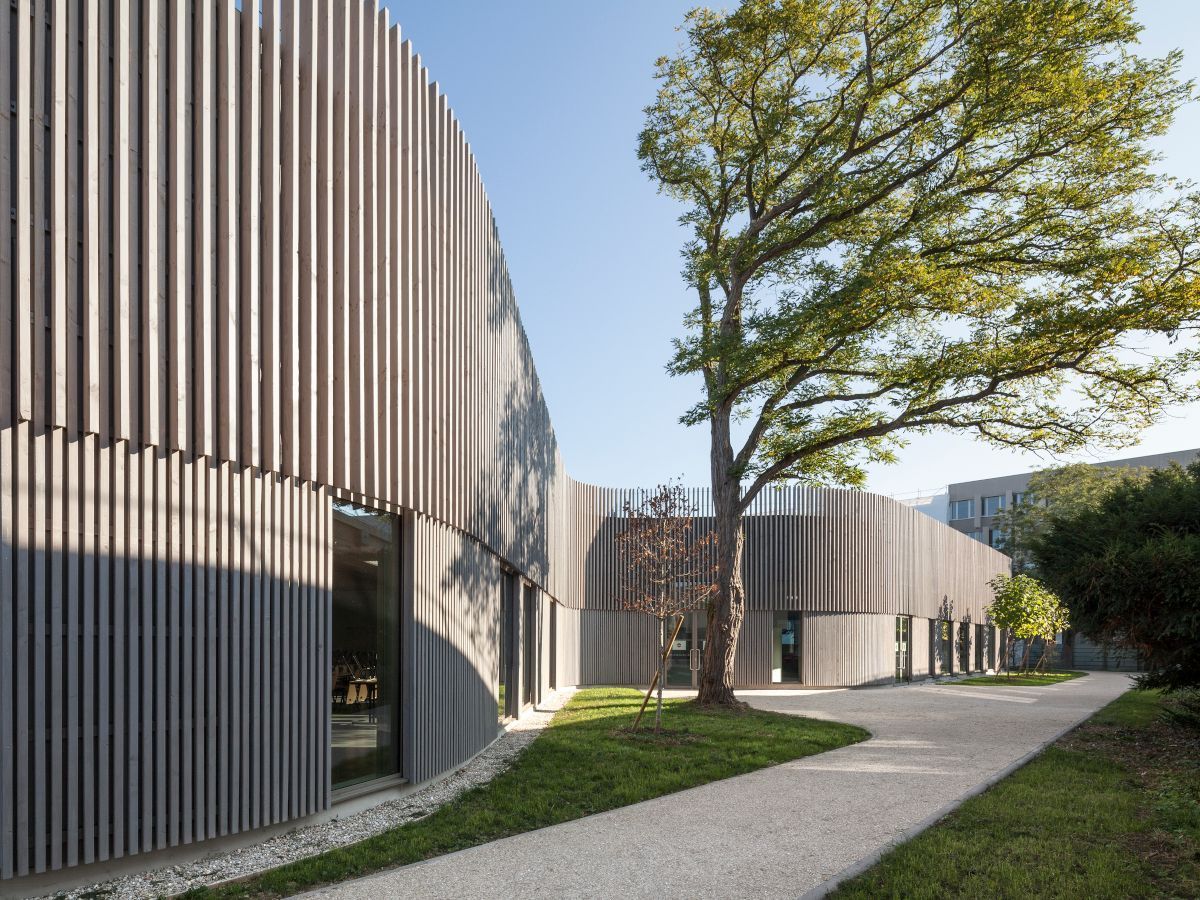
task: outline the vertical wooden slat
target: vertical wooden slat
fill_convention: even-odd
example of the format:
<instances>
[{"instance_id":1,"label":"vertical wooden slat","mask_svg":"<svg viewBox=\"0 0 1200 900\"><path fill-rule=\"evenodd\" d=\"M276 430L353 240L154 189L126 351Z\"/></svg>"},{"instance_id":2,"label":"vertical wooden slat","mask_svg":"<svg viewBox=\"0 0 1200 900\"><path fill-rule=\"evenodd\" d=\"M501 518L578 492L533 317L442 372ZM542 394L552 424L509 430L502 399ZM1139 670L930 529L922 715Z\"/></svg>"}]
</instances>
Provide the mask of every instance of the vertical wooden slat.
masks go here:
<instances>
[{"instance_id":1,"label":"vertical wooden slat","mask_svg":"<svg viewBox=\"0 0 1200 900\"><path fill-rule=\"evenodd\" d=\"M279 120L281 97L280 74L280 0L262 0L262 138L261 277L262 281L260 321L261 333L261 406L262 428L261 451L263 469L277 472L279 445L279 372L280 332L279 307L283 299L280 288L280 141Z\"/></svg>"},{"instance_id":2,"label":"vertical wooden slat","mask_svg":"<svg viewBox=\"0 0 1200 900\"><path fill-rule=\"evenodd\" d=\"M159 139L160 121L159 98L159 8L157 0L144 0L141 28L142 77L141 124L141 241L139 261L141 267L142 325L142 342L141 385L143 418L142 439L147 445L158 446L162 435L160 383L161 328L163 328L159 278Z\"/></svg>"},{"instance_id":3,"label":"vertical wooden slat","mask_svg":"<svg viewBox=\"0 0 1200 900\"><path fill-rule=\"evenodd\" d=\"M169 541L170 537L170 485L169 456L164 450L156 449L151 455L153 467L152 478L154 507L153 600L153 645L154 675L151 694L154 705L153 712L147 709L146 720L153 736L154 772L153 803L144 805L145 850L168 846L168 831L171 814L168 795L169 767L169 741L173 740L174 730L167 719L176 706L168 659L168 635L174 637L179 626L171 619L177 594L168 592L171 578ZM171 659L175 656L172 646Z\"/></svg>"},{"instance_id":4,"label":"vertical wooden slat","mask_svg":"<svg viewBox=\"0 0 1200 900\"><path fill-rule=\"evenodd\" d=\"M363 215L363 53L362 0L348 0L345 14L349 33L346 51L347 88L346 93L348 140L347 172L348 194L346 218L347 240L346 274L347 278L345 347L343 361L347 408L345 418L346 485L354 492L363 492L364 455L363 436L365 413L363 398L365 350L364 342Z\"/></svg>"},{"instance_id":5,"label":"vertical wooden slat","mask_svg":"<svg viewBox=\"0 0 1200 900\"><path fill-rule=\"evenodd\" d=\"M174 477L179 479L179 510L177 528L180 557L179 569L180 591L179 680L176 684L179 695L179 720L180 774L178 791L180 807L179 820L180 828L179 841L184 844L192 843L195 832L195 783L196 761L194 732L195 694L198 682L195 670L196 604L196 500L194 467L189 456L176 452Z\"/></svg>"},{"instance_id":6,"label":"vertical wooden slat","mask_svg":"<svg viewBox=\"0 0 1200 900\"><path fill-rule=\"evenodd\" d=\"M96 661L98 701L96 711L97 748L94 785L96 794L96 859L103 861L110 857L111 836L111 720L110 673L112 640L111 615L113 594L111 589L112 551L112 527L111 514L113 507L112 444L98 441L94 445L96 460L94 488L96 525L97 587L95 599L97 652Z\"/></svg>"},{"instance_id":7,"label":"vertical wooden slat","mask_svg":"<svg viewBox=\"0 0 1200 900\"><path fill-rule=\"evenodd\" d=\"M260 61L262 52L257 0L244 3L241 15L240 114L240 152L251 163L240 165L239 217L240 227L239 278L240 310L239 350L243 367L240 385L239 408L243 426L240 431L240 457L247 465L261 465L259 446L261 435L260 410L260 325L259 321L260 241L259 227L260 185L259 149L261 114L260 100L261 84Z\"/></svg>"},{"instance_id":8,"label":"vertical wooden slat","mask_svg":"<svg viewBox=\"0 0 1200 900\"><path fill-rule=\"evenodd\" d=\"M191 522L194 539L192 555L193 581L194 644L189 672L192 678L193 693L191 714L193 744L191 777L193 812L192 834L195 840L203 840L211 834L208 824L208 798L207 784L211 773L206 738L208 727L211 723L207 708L208 674L212 658L207 643L207 563L206 558L208 534L207 465L204 458L195 458L191 463L193 486L191 509L194 516Z\"/></svg>"},{"instance_id":9,"label":"vertical wooden slat","mask_svg":"<svg viewBox=\"0 0 1200 900\"><path fill-rule=\"evenodd\" d=\"M219 712L221 699L218 693L219 655L218 643L221 638L218 627L221 610L219 552L220 509L218 504L219 480L219 464L215 461L205 460L202 465L205 475L205 555L204 564L206 580L205 603L205 651L207 656L205 696L205 833L209 838L218 834L220 808L218 790L221 776L217 769L221 763L218 747L220 728Z\"/></svg>"},{"instance_id":10,"label":"vertical wooden slat","mask_svg":"<svg viewBox=\"0 0 1200 900\"><path fill-rule=\"evenodd\" d=\"M113 442L110 453L111 503L110 515L111 543L111 604L109 622L112 666L111 683L111 752L109 774L112 795L111 804L112 815L110 835L112 858L120 858L125 852L127 794L126 764L126 746L130 735L126 725L126 668L120 664L126 659L126 617L128 605L127 580L127 442Z\"/></svg>"},{"instance_id":11,"label":"vertical wooden slat","mask_svg":"<svg viewBox=\"0 0 1200 900\"><path fill-rule=\"evenodd\" d=\"M298 147L297 212L299 245L296 338L298 358L297 372L296 447L296 472L302 479L311 480L316 477L318 419L317 382L319 367L317 357L318 325L318 230L317 207L318 175L318 64L319 43L318 0L298 0L299 64L297 139Z\"/></svg>"},{"instance_id":12,"label":"vertical wooden slat","mask_svg":"<svg viewBox=\"0 0 1200 900\"><path fill-rule=\"evenodd\" d=\"M64 865L69 867L80 863L83 795L82 791L84 762L81 757L87 749L82 728L82 707L91 703L91 675L82 668L84 653L83 642L81 582L87 578L90 559L84 539L84 483L80 452L83 442L78 434L72 440L63 432L65 446L64 481L66 526L65 539L66 619L65 637L66 673L65 700L66 704L65 805L65 848ZM3 566L0 562L0 593L4 585ZM85 672L87 689L82 684ZM0 452L0 466L5 465ZM4 643L0 640L0 655ZM0 544L5 540L0 533Z\"/></svg>"},{"instance_id":13,"label":"vertical wooden slat","mask_svg":"<svg viewBox=\"0 0 1200 900\"><path fill-rule=\"evenodd\" d=\"M190 332L194 319L189 317L187 298L190 283L189 252L191 245L189 230L189 202L191 194L189 163L192 133L188 116L191 83L189 27L191 16L191 5L171 2L168 6L169 30L169 58L167 140L169 145L167 274L169 351L167 402L170 450L180 450L189 446L190 362Z\"/></svg>"},{"instance_id":14,"label":"vertical wooden slat","mask_svg":"<svg viewBox=\"0 0 1200 900\"><path fill-rule=\"evenodd\" d=\"M133 372L137 357L132 358L131 303L133 253L130 230L130 200L133 186L130 168L131 61L129 0L114 0L112 41L113 69L112 113L113 119L112 174L112 249L111 289L113 294L112 343L113 350L112 425L114 438L128 441L132 436L133 406Z\"/></svg>"},{"instance_id":15,"label":"vertical wooden slat","mask_svg":"<svg viewBox=\"0 0 1200 900\"><path fill-rule=\"evenodd\" d=\"M216 141L222 152L216 154L216 318L216 403L217 453L224 459L239 459L238 431L239 387L239 306L237 276L237 153L232 151L237 146L238 42L237 13L233 0L217 0L216 73Z\"/></svg>"},{"instance_id":16,"label":"vertical wooden slat","mask_svg":"<svg viewBox=\"0 0 1200 900\"><path fill-rule=\"evenodd\" d=\"M53 393L51 423L61 428L68 425L67 396L68 346L67 289L68 226L68 134L67 121L69 68L67 58L69 17L67 0L53 0L51 16L52 44L50 54L53 89L51 137L52 146L51 177L53 194L51 203L52 257L50 287L52 294L51 308Z\"/></svg>"},{"instance_id":17,"label":"vertical wooden slat","mask_svg":"<svg viewBox=\"0 0 1200 900\"><path fill-rule=\"evenodd\" d=\"M351 234L350 229L350 154L349 45L351 1L344 4L335 4L334 15L332 80L333 84L333 146L332 163L333 185L333 220L331 230L333 245L333 273L332 374L333 396L331 403L333 439L333 469L330 478L333 483L352 487L349 445L350 437L351 408L349 382L349 363Z\"/></svg>"},{"instance_id":18,"label":"vertical wooden slat","mask_svg":"<svg viewBox=\"0 0 1200 900\"><path fill-rule=\"evenodd\" d=\"M336 401L334 387L334 332L335 302L334 297L335 267L334 224L335 218L334 173L337 162L334 152L334 20L331 0L317 0L317 72L317 177L317 291L319 315L315 356L317 369L316 477L321 483L329 484L334 482L334 422Z\"/></svg>"},{"instance_id":19,"label":"vertical wooden slat","mask_svg":"<svg viewBox=\"0 0 1200 900\"><path fill-rule=\"evenodd\" d=\"M34 366L33 296L35 288L33 283L32 232L37 227L32 214L32 182L31 130L34 113L32 87L37 77L32 68L32 4L25 0L16 6L15 82L12 89L14 101L15 161L16 183L14 208L15 216L13 231L14 254L13 293L15 300L15 357L14 362L17 419L27 421L32 417L34 406L32 374Z\"/></svg>"},{"instance_id":20,"label":"vertical wooden slat","mask_svg":"<svg viewBox=\"0 0 1200 900\"><path fill-rule=\"evenodd\" d=\"M59 428L47 433L48 480L46 501L49 506L48 558L49 632L48 677L49 695L49 759L47 800L49 809L48 838L50 843L47 864L50 869L60 869L63 864L64 843L67 837L64 827L66 781L73 773L64 768L64 753L68 737L65 730L66 704L64 677L66 670L64 654L73 655L69 642L64 640L65 567L68 563L65 551L66 510L65 429Z\"/></svg>"},{"instance_id":21,"label":"vertical wooden slat","mask_svg":"<svg viewBox=\"0 0 1200 900\"><path fill-rule=\"evenodd\" d=\"M279 471L291 475L298 473L298 450L297 413L299 405L299 337L298 316L300 287L299 202L300 168L299 91L301 59L299 53L300 17L295 0L289 0L282 4L280 22L280 108L279 131L281 192L279 213L280 235L279 349L278 353L279 381L278 437L280 446Z\"/></svg>"},{"instance_id":22,"label":"vertical wooden slat","mask_svg":"<svg viewBox=\"0 0 1200 900\"><path fill-rule=\"evenodd\" d=\"M0 65L0 284L7 292L0 305L0 347L12 348L15 321L16 297L13 288L14 263L13 254L18 218L14 215L15 201L12 190L13 171L16 161L12 152L12 137L15 132L16 124L13 114L16 86L13 82L11 64ZM12 424L14 411L13 390L16 360L8 360L0 364L0 428L6 428ZM14 15L7 9L0 12L0 45L6 60L16 57L13 45L16 34L13 27ZM4 850L0 848L0 872L5 864ZM11 866L11 857L6 861Z\"/></svg>"},{"instance_id":23,"label":"vertical wooden slat","mask_svg":"<svg viewBox=\"0 0 1200 900\"><path fill-rule=\"evenodd\" d=\"M251 506L254 471L248 466L237 473L238 483L235 534L238 545L239 563L235 572L240 581L241 607L239 625L241 640L238 656L239 675L241 688L238 699L240 710L235 736L240 749L239 790L237 801L240 811L239 830L251 829L251 778L252 760L255 749L252 739L251 721L256 706L252 694L255 679L252 643L254 635L253 612L258 599L253 592L253 554L252 531L253 511Z\"/></svg>"},{"instance_id":24,"label":"vertical wooden slat","mask_svg":"<svg viewBox=\"0 0 1200 900\"><path fill-rule=\"evenodd\" d=\"M2 427L0 431L0 660L7 677L0 686L0 878L10 879L15 873L15 848L14 816L16 785L20 776L15 765L17 742L14 735L14 680L12 676L12 662L15 658L14 614L16 594L14 590L14 547L17 524L15 520L18 470L14 456L14 427ZM6 30L8 15L0 11L1 29ZM0 39L7 36L0 30Z\"/></svg>"},{"instance_id":25,"label":"vertical wooden slat","mask_svg":"<svg viewBox=\"0 0 1200 900\"><path fill-rule=\"evenodd\" d=\"M361 76L358 134L362 135L358 163L361 210L359 217L362 237L358 254L360 294L359 314L360 326L359 356L361 369L359 397L360 421L357 436L362 458L361 490L369 497L381 497L377 486L380 443L378 421L383 412L375 394L380 381L377 320L378 298L376 279L377 251L376 234L377 230L375 138L376 121L377 25L374 0L357 0L361 15L360 35L361 45L357 54Z\"/></svg>"},{"instance_id":26,"label":"vertical wooden slat","mask_svg":"<svg viewBox=\"0 0 1200 900\"><path fill-rule=\"evenodd\" d=\"M215 269L214 126L214 71L215 11L214 4L206 2L197 4L192 38L194 83L192 139L194 190L192 205L194 246L193 279L192 363L188 393L192 400L193 452L212 457L217 446L214 422L214 273Z\"/></svg>"},{"instance_id":27,"label":"vertical wooden slat","mask_svg":"<svg viewBox=\"0 0 1200 900\"><path fill-rule=\"evenodd\" d=\"M127 786L125 816L121 831L126 853L137 853L139 846L139 817L141 797L140 695L143 677L141 605L141 550L142 544L141 463L142 455L130 444L123 444L122 455L125 464L124 477L126 518L124 523L125 547L119 558L126 579L124 595L126 624L122 636L125 648L124 656L116 658L125 660L122 696L126 711L117 726L123 734L125 753L120 756L120 767Z\"/></svg>"}]
</instances>

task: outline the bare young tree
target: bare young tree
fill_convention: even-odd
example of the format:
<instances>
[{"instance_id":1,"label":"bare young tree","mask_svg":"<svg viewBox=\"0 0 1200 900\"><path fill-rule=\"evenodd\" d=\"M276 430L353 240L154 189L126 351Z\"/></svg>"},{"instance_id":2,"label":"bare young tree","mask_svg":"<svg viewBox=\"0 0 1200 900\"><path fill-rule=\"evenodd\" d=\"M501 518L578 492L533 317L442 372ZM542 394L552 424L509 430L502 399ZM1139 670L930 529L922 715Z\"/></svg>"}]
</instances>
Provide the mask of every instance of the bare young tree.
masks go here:
<instances>
[{"instance_id":1,"label":"bare young tree","mask_svg":"<svg viewBox=\"0 0 1200 900\"><path fill-rule=\"evenodd\" d=\"M617 553L622 572L618 602L623 609L652 616L657 620L658 648L657 668L647 696L657 687L656 732L660 730L665 667L669 652L666 631L668 620L675 619L679 624L686 614L701 607L716 590L715 535L711 530L698 528L695 517L696 509L681 485L667 483L644 494L637 504L627 501L623 506L624 529L616 535Z\"/></svg>"}]
</instances>

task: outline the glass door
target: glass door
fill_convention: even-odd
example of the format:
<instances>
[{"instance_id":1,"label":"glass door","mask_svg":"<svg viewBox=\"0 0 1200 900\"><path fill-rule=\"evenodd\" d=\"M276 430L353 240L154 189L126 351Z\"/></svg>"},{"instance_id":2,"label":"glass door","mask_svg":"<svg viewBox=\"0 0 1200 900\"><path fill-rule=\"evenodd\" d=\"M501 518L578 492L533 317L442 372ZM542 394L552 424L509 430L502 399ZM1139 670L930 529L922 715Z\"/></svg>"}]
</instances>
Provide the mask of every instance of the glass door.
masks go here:
<instances>
[{"instance_id":1,"label":"glass door","mask_svg":"<svg viewBox=\"0 0 1200 900\"><path fill-rule=\"evenodd\" d=\"M665 683L665 687L688 688L693 687L693 672L691 668L691 651L693 647L694 623L692 614L687 614L673 643L669 649ZM669 619L664 622L665 638L670 639L678 620Z\"/></svg>"},{"instance_id":2,"label":"glass door","mask_svg":"<svg viewBox=\"0 0 1200 900\"><path fill-rule=\"evenodd\" d=\"M772 664L772 683L801 683L800 662L800 644L801 624L800 613L795 611L774 613Z\"/></svg>"},{"instance_id":3,"label":"glass door","mask_svg":"<svg viewBox=\"0 0 1200 900\"><path fill-rule=\"evenodd\" d=\"M332 665L330 776L334 789L395 774L399 769L398 700L399 584L398 520L393 514L334 499L333 506Z\"/></svg>"},{"instance_id":4,"label":"glass door","mask_svg":"<svg viewBox=\"0 0 1200 900\"><path fill-rule=\"evenodd\" d=\"M911 617L905 616L896 616L895 651L895 681L900 682L911 680L911 658L910 654L911 634Z\"/></svg>"}]
</instances>

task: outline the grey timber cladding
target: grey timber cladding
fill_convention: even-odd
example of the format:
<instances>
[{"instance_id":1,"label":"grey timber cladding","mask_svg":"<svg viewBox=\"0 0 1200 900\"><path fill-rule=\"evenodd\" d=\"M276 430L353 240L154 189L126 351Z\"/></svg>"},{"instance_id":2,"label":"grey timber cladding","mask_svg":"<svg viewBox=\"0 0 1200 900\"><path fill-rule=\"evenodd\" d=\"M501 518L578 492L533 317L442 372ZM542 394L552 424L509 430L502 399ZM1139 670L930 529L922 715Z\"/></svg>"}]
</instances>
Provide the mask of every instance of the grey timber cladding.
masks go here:
<instances>
[{"instance_id":1,"label":"grey timber cladding","mask_svg":"<svg viewBox=\"0 0 1200 900\"><path fill-rule=\"evenodd\" d=\"M792 486L769 490L753 502L745 519L745 546L742 569L748 609L901 614L935 617L945 601L953 606L954 618L983 622L983 608L990 600L987 580L1010 569L1008 557L889 498L856 491ZM582 559L578 559L579 593L559 594L564 603L592 608L618 609L620 568L613 539L621 526L616 516L627 498L635 501L640 491L601 489L575 484L573 492ZM693 489L690 494L698 516L697 529L705 528L705 517L712 514L708 489Z\"/></svg>"},{"instance_id":2,"label":"grey timber cladding","mask_svg":"<svg viewBox=\"0 0 1200 900\"><path fill-rule=\"evenodd\" d=\"M481 588L505 563L546 588L551 578L552 528L567 485L475 158L444 98L385 11L356 0L262 0L239 9L234 0L14 0L0 13L0 477L0 879L123 856L301 817L328 806L329 504L333 495L395 511L417 510L404 520L419 589L411 598L410 682L438 686L432 695L414 691L407 711L420 740L404 747L410 778L444 771L483 747L496 733L479 681L495 665L485 625L466 621L494 601ZM449 720L432 706L452 692L460 716Z\"/></svg>"},{"instance_id":3,"label":"grey timber cladding","mask_svg":"<svg viewBox=\"0 0 1200 900\"><path fill-rule=\"evenodd\" d=\"M417 781L458 765L494 737L495 632L501 579L524 578L538 587L539 683L644 679L655 642L615 607L614 515L632 493L582 484L565 475L476 159L445 97L375 0L259 0L239 6L231 0L15 0L0 7L0 483L0 879L207 840L328 808L331 499L336 496L404 515L404 775ZM750 605L743 647L766 647L772 609L931 616L946 597L977 617L982 582L1006 565L1005 557L891 502L861 494L794 489L759 499L747 524L746 579ZM763 681L765 657L745 652L738 678Z\"/></svg>"}]
</instances>

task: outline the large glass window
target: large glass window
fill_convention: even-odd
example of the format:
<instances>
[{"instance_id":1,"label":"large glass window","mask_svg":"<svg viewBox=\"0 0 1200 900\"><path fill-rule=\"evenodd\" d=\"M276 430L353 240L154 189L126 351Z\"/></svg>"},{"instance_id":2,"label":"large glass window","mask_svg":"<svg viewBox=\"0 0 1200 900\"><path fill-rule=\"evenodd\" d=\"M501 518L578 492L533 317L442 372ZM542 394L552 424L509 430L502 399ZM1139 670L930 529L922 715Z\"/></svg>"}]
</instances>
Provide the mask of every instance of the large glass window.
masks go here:
<instances>
[{"instance_id":1,"label":"large glass window","mask_svg":"<svg viewBox=\"0 0 1200 900\"><path fill-rule=\"evenodd\" d=\"M772 683L797 683L801 682L800 665L800 636L801 632L800 613L795 611L774 613L773 642Z\"/></svg>"},{"instance_id":2,"label":"large glass window","mask_svg":"<svg viewBox=\"0 0 1200 900\"><path fill-rule=\"evenodd\" d=\"M508 686L512 683L513 675L514 580L512 575L507 573L502 576L501 586L500 609L498 666L497 679L497 704L498 718L501 722L510 716Z\"/></svg>"},{"instance_id":3,"label":"large glass window","mask_svg":"<svg viewBox=\"0 0 1200 900\"><path fill-rule=\"evenodd\" d=\"M953 672L953 639L951 622L944 619L939 619L934 621L935 628L934 632L937 643L938 666L935 674L949 674Z\"/></svg>"},{"instance_id":4,"label":"large glass window","mask_svg":"<svg viewBox=\"0 0 1200 900\"><path fill-rule=\"evenodd\" d=\"M395 515L337 500L333 504L332 679L331 784L335 789L397 773L399 769L398 665L399 629L398 523Z\"/></svg>"},{"instance_id":5,"label":"large glass window","mask_svg":"<svg viewBox=\"0 0 1200 900\"><path fill-rule=\"evenodd\" d=\"M982 497L982 516L996 516L1005 506L1003 495Z\"/></svg>"},{"instance_id":6,"label":"large glass window","mask_svg":"<svg viewBox=\"0 0 1200 900\"><path fill-rule=\"evenodd\" d=\"M540 655L540 638L537 590L527 583L524 587L524 610L522 628L524 690L522 698L523 704L535 704L538 699L538 686Z\"/></svg>"},{"instance_id":7,"label":"large glass window","mask_svg":"<svg viewBox=\"0 0 1200 900\"><path fill-rule=\"evenodd\" d=\"M954 520L969 519L974 517L974 499L966 499L964 500L955 500L950 503L950 519Z\"/></svg>"}]
</instances>

